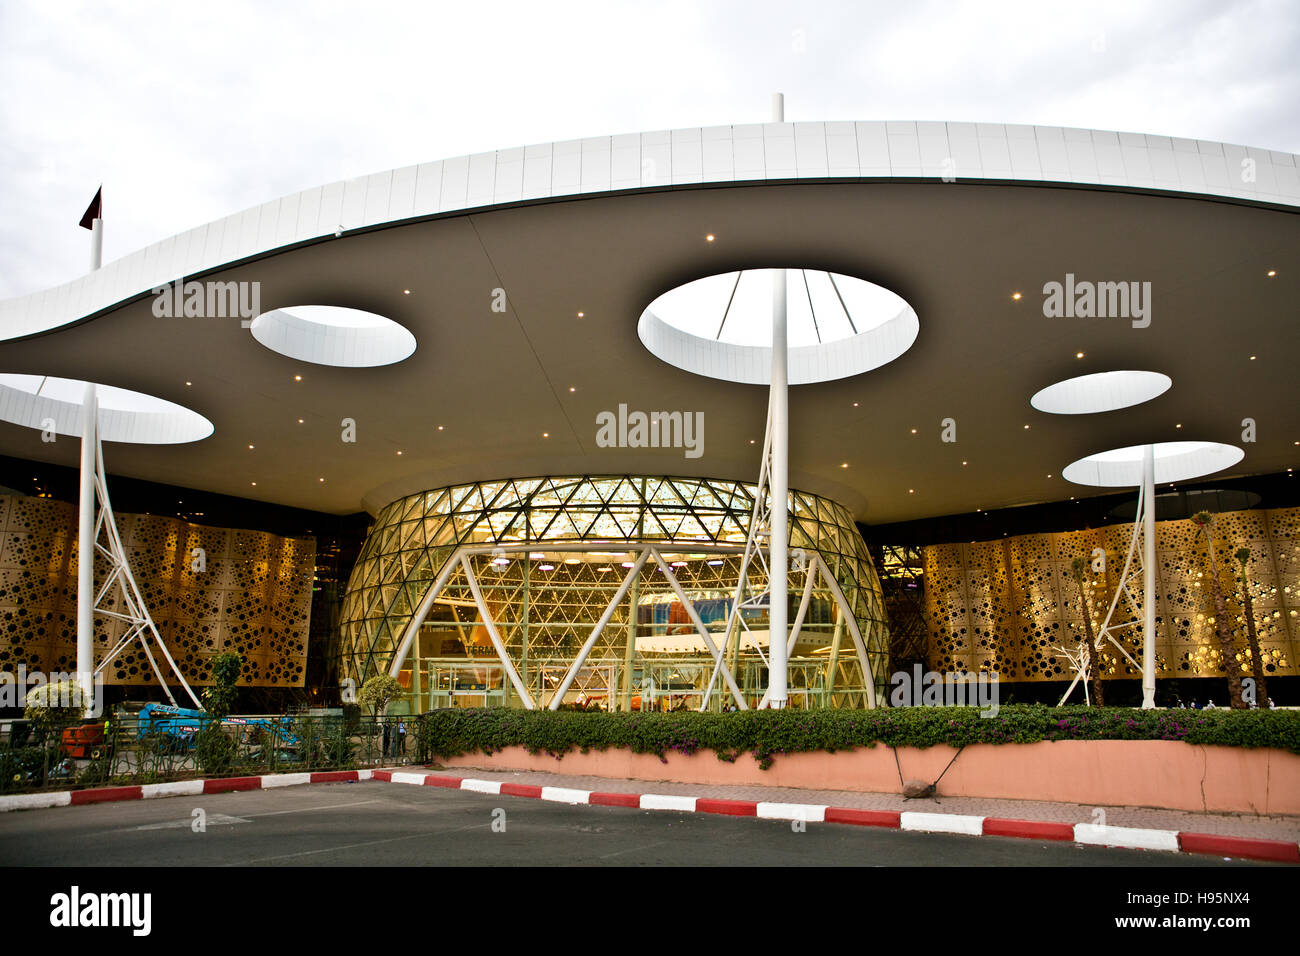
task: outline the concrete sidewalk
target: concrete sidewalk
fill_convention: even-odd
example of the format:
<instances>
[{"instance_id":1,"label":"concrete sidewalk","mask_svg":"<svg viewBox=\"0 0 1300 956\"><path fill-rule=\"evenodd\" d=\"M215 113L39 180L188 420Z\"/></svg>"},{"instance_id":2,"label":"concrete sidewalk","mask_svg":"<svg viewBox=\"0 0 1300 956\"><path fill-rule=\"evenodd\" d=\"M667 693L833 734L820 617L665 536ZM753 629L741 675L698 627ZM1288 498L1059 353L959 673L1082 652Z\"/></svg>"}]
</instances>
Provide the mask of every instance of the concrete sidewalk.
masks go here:
<instances>
[{"instance_id":1,"label":"concrete sidewalk","mask_svg":"<svg viewBox=\"0 0 1300 956\"><path fill-rule=\"evenodd\" d=\"M905 799L900 794L749 786L716 786L519 771L508 771L461 766L440 769L435 763L427 769L410 766L392 769L419 772L445 772L454 776L535 786L622 793L652 793L712 799L799 804L817 804L854 809L952 814L1072 824L1094 824L1145 829L1192 832L1229 837L1300 842L1300 817L1202 813L1139 807L1108 807L1035 801L942 796L930 799Z\"/></svg>"}]
</instances>

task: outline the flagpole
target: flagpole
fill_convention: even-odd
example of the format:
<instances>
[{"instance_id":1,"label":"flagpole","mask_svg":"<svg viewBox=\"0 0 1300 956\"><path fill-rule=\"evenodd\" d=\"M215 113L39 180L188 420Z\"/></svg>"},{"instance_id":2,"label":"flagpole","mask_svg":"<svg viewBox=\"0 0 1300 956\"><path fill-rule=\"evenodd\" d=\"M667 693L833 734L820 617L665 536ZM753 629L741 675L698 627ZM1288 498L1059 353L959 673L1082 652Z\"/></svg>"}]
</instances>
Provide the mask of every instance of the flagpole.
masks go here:
<instances>
[{"instance_id":1,"label":"flagpole","mask_svg":"<svg viewBox=\"0 0 1300 956\"><path fill-rule=\"evenodd\" d=\"M92 242L90 271L97 271L102 266L102 243L103 239L102 208L102 183L78 225L92 232Z\"/></svg>"},{"instance_id":2,"label":"flagpole","mask_svg":"<svg viewBox=\"0 0 1300 956\"><path fill-rule=\"evenodd\" d=\"M90 271L98 270L102 264L103 220L97 217L93 220L92 227L92 245Z\"/></svg>"}]
</instances>

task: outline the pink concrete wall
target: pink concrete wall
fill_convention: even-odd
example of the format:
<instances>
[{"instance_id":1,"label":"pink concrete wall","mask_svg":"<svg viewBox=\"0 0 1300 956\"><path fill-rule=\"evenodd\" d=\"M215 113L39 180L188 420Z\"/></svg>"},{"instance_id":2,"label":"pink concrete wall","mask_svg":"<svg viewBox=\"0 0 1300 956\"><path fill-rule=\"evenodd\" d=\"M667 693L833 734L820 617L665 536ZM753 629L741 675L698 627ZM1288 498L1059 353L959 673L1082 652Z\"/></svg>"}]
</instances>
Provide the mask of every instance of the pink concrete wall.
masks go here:
<instances>
[{"instance_id":1,"label":"pink concrete wall","mask_svg":"<svg viewBox=\"0 0 1300 956\"><path fill-rule=\"evenodd\" d=\"M1103 806L1142 806L1195 811L1300 814L1300 756L1277 750L1201 746L1172 741L1048 741L1029 744L968 745L940 782L939 795L1058 801ZM710 750L691 756L671 753L664 764L657 757L624 750L568 754L561 760L512 747L491 757L479 753L439 761L443 766L507 769L681 783L754 785L824 790L901 791L892 750L882 745L834 754L808 753L779 755L765 772L748 753L733 763L720 762ZM927 749L899 748L898 755L904 779L935 780L957 751L940 744Z\"/></svg>"}]
</instances>

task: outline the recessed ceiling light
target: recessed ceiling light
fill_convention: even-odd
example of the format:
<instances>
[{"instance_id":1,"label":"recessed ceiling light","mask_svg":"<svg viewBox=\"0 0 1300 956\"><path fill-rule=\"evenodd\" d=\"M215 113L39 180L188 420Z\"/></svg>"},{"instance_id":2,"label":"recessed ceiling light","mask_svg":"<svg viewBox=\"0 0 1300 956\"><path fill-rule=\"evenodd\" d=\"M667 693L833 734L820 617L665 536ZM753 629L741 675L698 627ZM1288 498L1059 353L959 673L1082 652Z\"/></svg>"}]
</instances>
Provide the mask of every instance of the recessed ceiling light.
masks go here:
<instances>
[{"instance_id":1,"label":"recessed ceiling light","mask_svg":"<svg viewBox=\"0 0 1300 956\"><path fill-rule=\"evenodd\" d=\"M1026 424L1023 426L1025 430L1028 430L1030 428L1030 424Z\"/></svg>"},{"instance_id":2,"label":"recessed ceiling light","mask_svg":"<svg viewBox=\"0 0 1300 956\"><path fill-rule=\"evenodd\" d=\"M1249 359L1253 361L1256 360L1257 356L1255 355L1251 355Z\"/></svg>"},{"instance_id":3,"label":"recessed ceiling light","mask_svg":"<svg viewBox=\"0 0 1300 956\"><path fill-rule=\"evenodd\" d=\"M715 240L715 236L713 234L709 234L705 236L707 242L712 242Z\"/></svg>"},{"instance_id":4,"label":"recessed ceiling light","mask_svg":"<svg viewBox=\"0 0 1300 956\"><path fill-rule=\"evenodd\" d=\"M914 493L914 489L909 489L909 494L910 494Z\"/></svg>"},{"instance_id":5,"label":"recessed ceiling light","mask_svg":"<svg viewBox=\"0 0 1300 956\"><path fill-rule=\"evenodd\" d=\"M1266 273L1268 277L1275 277L1277 273L1276 274L1276 270L1270 270Z\"/></svg>"},{"instance_id":6,"label":"recessed ceiling light","mask_svg":"<svg viewBox=\"0 0 1300 956\"><path fill-rule=\"evenodd\" d=\"M564 559L564 563L570 565L576 564L580 563L580 559L572 557Z\"/></svg>"},{"instance_id":7,"label":"recessed ceiling light","mask_svg":"<svg viewBox=\"0 0 1300 956\"><path fill-rule=\"evenodd\" d=\"M1022 298L1022 294L1019 292L1014 292L1011 297L1013 300L1018 301Z\"/></svg>"},{"instance_id":8,"label":"recessed ceiling light","mask_svg":"<svg viewBox=\"0 0 1300 956\"><path fill-rule=\"evenodd\" d=\"M295 375L294 377L295 381L299 381L298 382L302 381L302 376L300 375Z\"/></svg>"},{"instance_id":9,"label":"recessed ceiling light","mask_svg":"<svg viewBox=\"0 0 1300 956\"><path fill-rule=\"evenodd\" d=\"M400 456L404 453L400 450L397 450L396 453L399 457Z\"/></svg>"},{"instance_id":10,"label":"recessed ceiling light","mask_svg":"<svg viewBox=\"0 0 1300 956\"><path fill-rule=\"evenodd\" d=\"M917 434L917 430L916 428L912 428L911 430L911 434Z\"/></svg>"},{"instance_id":11,"label":"recessed ceiling light","mask_svg":"<svg viewBox=\"0 0 1300 956\"><path fill-rule=\"evenodd\" d=\"M322 483L326 480L322 477L317 480Z\"/></svg>"},{"instance_id":12,"label":"recessed ceiling light","mask_svg":"<svg viewBox=\"0 0 1300 956\"><path fill-rule=\"evenodd\" d=\"M1177 428L1175 429L1180 429L1182 428L1182 424L1181 423L1177 423L1175 427Z\"/></svg>"},{"instance_id":13,"label":"recessed ceiling light","mask_svg":"<svg viewBox=\"0 0 1300 956\"><path fill-rule=\"evenodd\" d=\"M1047 476L1048 479L1052 478L1052 474L1048 473Z\"/></svg>"},{"instance_id":14,"label":"recessed ceiling light","mask_svg":"<svg viewBox=\"0 0 1300 956\"><path fill-rule=\"evenodd\" d=\"M410 290L408 289L404 289L403 292L406 296L410 294Z\"/></svg>"},{"instance_id":15,"label":"recessed ceiling light","mask_svg":"<svg viewBox=\"0 0 1300 956\"><path fill-rule=\"evenodd\" d=\"M299 424L303 424L304 422L304 420L300 418L300 419L297 420Z\"/></svg>"},{"instance_id":16,"label":"recessed ceiling light","mask_svg":"<svg viewBox=\"0 0 1300 956\"><path fill-rule=\"evenodd\" d=\"M965 460L964 460L960 463L964 466L965 466L969 463Z\"/></svg>"},{"instance_id":17,"label":"recessed ceiling light","mask_svg":"<svg viewBox=\"0 0 1300 956\"><path fill-rule=\"evenodd\" d=\"M854 408L859 407L859 403L858 402L854 402L853 405Z\"/></svg>"},{"instance_id":18,"label":"recessed ceiling light","mask_svg":"<svg viewBox=\"0 0 1300 956\"><path fill-rule=\"evenodd\" d=\"M1085 357L1085 353L1083 351L1079 351L1077 352L1076 353L1076 359L1081 359Z\"/></svg>"},{"instance_id":19,"label":"recessed ceiling light","mask_svg":"<svg viewBox=\"0 0 1300 956\"><path fill-rule=\"evenodd\" d=\"M554 565L550 564L540 564L538 569L545 571L549 571L554 570Z\"/></svg>"},{"instance_id":20,"label":"recessed ceiling light","mask_svg":"<svg viewBox=\"0 0 1300 956\"><path fill-rule=\"evenodd\" d=\"M754 439L750 439L748 443L752 445L755 444L755 440Z\"/></svg>"},{"instance_id":21,"label":"recessed ceiling light","mask_svg":"<svg viewBox=\"0 0 1300 956\"><path fill-rule=\"evenodd\" d=\"M251 485L255 487L257 484L258 483L254 481L250 483L252 484Z\"/></svg>"},{"instance_id":22,"label":"recessed ceiling light","mask_svg":"<svg viewBox=\"0 0 1300 956\"><path fill-rule=\"evenodd\" d=\"M585 313L581 311L577 312L577 317L581 319L582 318L584 317Z\"/></svg>"},{"instance_id":23,"label":"recessed ceiling light","mask_svg":"<svg viewBox=\"0 0 1300 956\"><path fill-rule=\"evenodd\" d=\"M849 467L848 463L846 462L841 464L841 468L846 469Z\"/></svg>"},{"instance_id":24,"label":"recessed ceiling light","mask_svg":"<svg viewBox=\"0 0 1300 956\"><path fill-rule=\"evenodd\" d=\"M550 437L549 432L544 432L542 436L544 438L548 438Z\"/></svg>"},{"instance_id":25,"label":"recessed ceiling light","mask_svg":"<svg viewBox=\"0 0 1300 956\"><path fill-rule=\"evenodd\" d=\"M442 425L438 425L436 430L440 431L444 430L444 426Z\"/></svg>"},{"instance_id":26,"label":"recessed ceiling light","mask_svg":"<svg viewBox=\"0 0 1300 956\"><path fill-rule=\"evenodd\" d=\"M569 387L569 392L572 393L576 392L576 388L574 387Z\"/></svg>"},{"instance_id":27,"label":"recessed ceiling light","mask_svg":"<svg viewBox=\"0 0 1300 956\"><path fill-rule=\"evenodd\" d=\"M187 387L191 387L192 385L191 381L186 381L185 384Z\"/></svg>"}]
</instances>

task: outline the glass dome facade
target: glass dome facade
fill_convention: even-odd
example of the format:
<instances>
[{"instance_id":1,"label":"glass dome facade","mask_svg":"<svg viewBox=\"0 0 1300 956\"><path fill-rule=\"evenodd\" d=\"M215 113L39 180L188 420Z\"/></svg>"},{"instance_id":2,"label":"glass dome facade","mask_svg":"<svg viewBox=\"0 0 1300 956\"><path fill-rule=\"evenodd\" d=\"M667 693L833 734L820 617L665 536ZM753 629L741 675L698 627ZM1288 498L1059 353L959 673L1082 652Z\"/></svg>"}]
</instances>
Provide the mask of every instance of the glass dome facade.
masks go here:
<instances>
[{"instance_id":1,"label":"glass dome facade","mask_svg":"<svg viewBox=\"0 0 1300 956\"><path fill-rule=\"evenodd\" d=\"M767 572L761 556L744 559L756 487L736 481L650 476L583 476L515 479L459 485L400 498L381 510L351 574L341 616L342 676L359 684L403 661L396 674L409 691L405 706L414 711L450 706L595 707L616 710L752 707L759 705L767 684ZM790 707L862 707L871 704L863 664L870 666L876 699L883 699L888 663L888 635L879 579L849 511L831 500L794 490L789 498L791 563L788 620L798 626L790 659Z\"/></svg>"}]
</instances>

